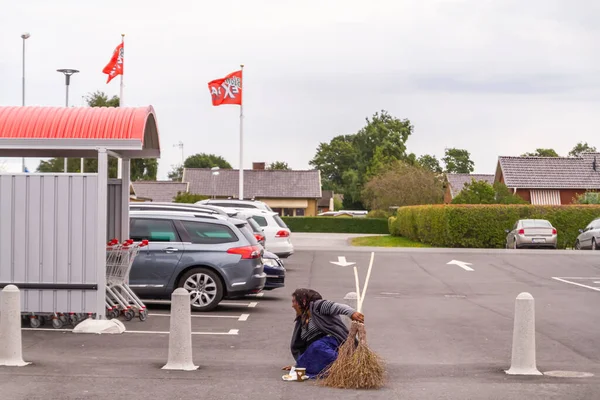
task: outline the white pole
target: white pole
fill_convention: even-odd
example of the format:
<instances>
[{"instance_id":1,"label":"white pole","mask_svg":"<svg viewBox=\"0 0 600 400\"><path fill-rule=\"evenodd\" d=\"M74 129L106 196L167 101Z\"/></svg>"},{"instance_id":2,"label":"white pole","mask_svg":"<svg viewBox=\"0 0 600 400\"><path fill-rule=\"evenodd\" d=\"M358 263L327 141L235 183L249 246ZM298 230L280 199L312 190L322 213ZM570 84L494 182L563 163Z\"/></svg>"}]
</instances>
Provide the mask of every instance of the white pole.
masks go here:
<instances>
[{"instance_id":1,"label":"white pole","mask_svg":"<svg viewBox=\"0 0 600 400\"><path fill-rule=\"evenodd\" d=\"M124 102L123 101L124 84L123 81L124 70L124 66L123 64L123 72L120 76L120 86L119 103L119 107L123 107ZM117 158L118 166L118 171L117 178L119 179L123 179L123 163L121 158ZM121 34L122 38L122 43L124 44L124 38L125 34ZM124 46L123 47L123 63L124 64Z\"/></svg>"},{"instance_id":2,"label":"white pole","mask_svg":"<svg viewBox=\"0 0 600 400\"><path fill-rule=\"evenodd\" d=\"M240 200L244 199L244 195L243 190L244 190L243 171L243 78L243 69L244 65L242 63L241 67L242 73L242 79L241 86L240 90L242 98L242 104L240 104L240 139L239 160L239 198Z\"/></svg>"},{"instance_id":3,"label":"white pole","mask_svg":"<svg viewBox=\"0 0 600 400\"><path fill-rule=\"evenodd\" d=\"M30 33L25 33L21 35L21 37L23 42L22 61L22 106L25 106L25 43L26 39L30 37ZM25 172L25 159L23 156L22 161L22 172Z\"/></svg>"}]
</instances>

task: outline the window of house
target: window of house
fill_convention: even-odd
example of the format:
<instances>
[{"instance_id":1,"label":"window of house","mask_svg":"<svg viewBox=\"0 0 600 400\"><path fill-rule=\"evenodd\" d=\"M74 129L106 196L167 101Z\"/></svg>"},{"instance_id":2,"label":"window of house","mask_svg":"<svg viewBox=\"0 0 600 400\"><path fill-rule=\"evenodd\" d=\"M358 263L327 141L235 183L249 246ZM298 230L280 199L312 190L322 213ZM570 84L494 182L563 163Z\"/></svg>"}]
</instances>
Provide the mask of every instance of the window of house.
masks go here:
<instances>
[{"instance_id":1,"label":"window of house","mask_svg":"<svg viewBox=\"0 0 600 400\"><path fill-rule=\"evenodd\" d=\"M190 236L191 242L195 244L219 244L224 243L237 242L238 238L232 230L227 226L219 224L214 224L203 222L181 221L186 230Z\"/></svg>"},{"instance_id":2,"label":"window of house","mask_svg":"<svg viewBox=\"0 0 600 400\"><path fill-rule=\"evenodd\" d=\"M290 208L284 208L283 211L283 216L290 217L292 217L294 214L294 209Z\"/></svg>"},{"instance_id":3,"label":"window of house","mask_svg":"<svg viewBox=\"0 0 600 400\"><path fill-rule=\"evenodd\" d=\"M181 241L173 223L171 220L161 219L153 219L131 218L130 227L130 238L135 241L147 240L153 242L179 242Z\"/></svg>"},{"instance_id":4,"label":"window of house","mask_svg":"<svg viewBox=\"0 0 600 400\"><path fill-rule=\"evenodd\" d=\"M295 215L298 216L304 216L305 214L305 209L303 208L297 208L295 211Z\"/></svg>"}]
</instances>

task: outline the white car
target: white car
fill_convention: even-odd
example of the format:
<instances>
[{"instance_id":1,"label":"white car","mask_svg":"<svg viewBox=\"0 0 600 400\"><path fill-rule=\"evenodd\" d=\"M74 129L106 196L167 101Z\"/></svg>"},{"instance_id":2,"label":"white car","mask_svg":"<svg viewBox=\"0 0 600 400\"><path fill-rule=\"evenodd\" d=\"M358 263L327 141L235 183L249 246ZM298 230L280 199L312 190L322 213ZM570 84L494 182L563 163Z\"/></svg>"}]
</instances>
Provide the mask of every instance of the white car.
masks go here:
<instances>
[{"instance_id":1,"label":"white car","mask_svg":"<svg viewBox=\"0 0 600 400\"><path fill-rule=\"evenodd\" d=\"M291 241L291 231L285 223L276 212L269 211L251 208L230 208L238 211L244 215L250 215L258 224L263 230L266 241L266 250L277 255L279 258L286 258L290 256L294 253L294 247Z\"/></svg>"},{"instance_id":2,"label":"white car","mask_svg":"<svg viewBox=\"0 0 600 400\"><path fill-rule=\"evenodd\" d=\"M207 199L196 202L195 204L200 205L208 205L229 208L257 209L269 211L273 211L266 203L261 201L255 200L247 200L225 199Z\"/></svg>"}]
</instances>

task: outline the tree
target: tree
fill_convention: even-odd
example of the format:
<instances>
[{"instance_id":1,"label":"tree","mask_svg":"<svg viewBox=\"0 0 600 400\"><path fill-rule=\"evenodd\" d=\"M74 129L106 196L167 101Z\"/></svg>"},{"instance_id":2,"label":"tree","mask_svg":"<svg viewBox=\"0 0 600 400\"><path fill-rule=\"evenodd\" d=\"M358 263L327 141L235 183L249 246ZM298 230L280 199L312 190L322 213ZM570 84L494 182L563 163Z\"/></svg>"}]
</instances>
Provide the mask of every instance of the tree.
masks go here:
<instances>
[{"instance_id":1,"label":"tree","mask_svg":"<svg viewBox=\"0 0 600 400\"><path fill-rule=\"evenodd\" d=\"M477 181L473 178L470 183L466 183L464 188L459 193L452 201L452 204L494 204L496 201L494 188L488 182L481 180Z\"/></svg>"},{"instance_id":2,"label":"tree","mask_svg":"<svg viewBox=\"0 0 600 400\"><path fill-rule=\"evenodd\" d=\"M168 174L168 178L173 181L181 181L183 174L183 168L209 168L218 167L222 169L232 169L232 167L223 157L212 154L201 153L197 153L185 159L183 166L179 165L173 167L173 168Z\"/></svg>"},{"instance_id":3,"label":"tree","mask_svg":"<svg viewBox=\"0 0 600 400\"><path fill-rule=\"evenodd\" d=\"M443 171L437 158L433 155L430 155L427 154L420 156L417 160L418 163L425 168L437 174L441 174Z\"/></svg>"},{"instance_id":4,"label":"tree","mask_svg":"<svg viewBox=\"0 0 600 400\"><path fill-rule=\"evenodd\" d=\"M178 203L192 203L192 204L202 200L208 199L208 197L203 195L194 194L186 192L178 192L177 196L174 198L173 202Z\"/></svg>"},{"instance_id":5,"label":"tree","mask_svg":"<svg viewBox=\"0 0 600 400\"><path fill-rule=\"evenodd\" d=\"M407 155L405 143L412 132L413 127L408 119L401 120L390 115L383 109L381 112L376 112L370 119L366 117L366 125L355 134L335 136L329 143L319 143L315 157L308 163L321 172L323 188L344 194L344 207L363 207L361 198L361 194L365 184L370 178L379 175L392 163L399 160L415 162L415 155Z\"/></svg>"},{"instance_id":6,"label":"tree","mask_svg":"<svg viewBox=\"0 0 600 400\"><path fill-rule=\"evenodd\" d=\"M520 156L524 157L559 157L558 153L553 149L551 149L537 148L535 152L531 152L525 153Z\"/></svg>"},{"instance_id":7,"label":"tree","mask_svg":"<svg viewBox=\"0 0 600 400\"><path fill-rule=\"evenodd\" d=\"M511 192L509 188L503 183L499 182L495 182L493 186L495 192L496 204L527 204L527 201L524 200L519 196Z\"/></svg>"},{"instance_id":8,"label":"tree","mask_svg":"<svg viewBox=\"0 0 600 400\"><path fill-rule=\"evenodd\" d=\"M425 204L440 204L443 200L443 188L442 183L438 177L434 173L423 167L416 165L417 166L401 161L395 161L387 170L372 178L366 183L362 193L364 203L372 210L388 210L393 206L403 206Z\"/></svg>"},{"instance_id":9,"label":"tree","mask_svg":"<svg viewBox=\"0 0 600 400\"><path fill-rule=\"evenodd\" d=\"M473 178L470 183L466 183L465 186L457 196L452 200L452 204L523 204L528 203L520 197L510 192L510 190L504 183L496 182L492 187L488 182L481 180L477 181Z\"/></svg>"},{"instance_id":10,"label":"tree","mask_svg":"<svg viewBox=\"0 0 600 400\"><path fill-rule=\"evenodd\" d=\"M464 173L468 174L474 171L474 164L470 157L470 153L464 149L450 148L445 150L445 155L442 159L445 165L445 172L450 173Z\"/></svg>"},{"instance_id":11,"label":"tree","mask_svg":"<svg viewBox=\"0 0 600 400\"><path fill-rule=\"evenodd\" d=\"M105 93L101 91L97 91L93 93L86 96L86 101L89 107L120 107L120 99L116 95L109 99Z\"/></svg>"},{"instance_id":12,"label":"tree","mask_svg":"<svg viewBox=\"0 0 600 400\"><path fill-rule=\"evenodd\" d=\"M156 180L157 177L158 163L157 159L132 159L130 162L130 178L132 181L145 180ZM105 92L97 91L86 96L86 101L89 107L119 107L120 103L118 96L114 96L109 99ZM41 161L37 168L37 172L52 173L64 171L64 158L54 158L45 161ZM108 174L109 178L117 178L118 162L115 158L109 157L108 164ZM97 159L84 159L84 172L97 173ZM81 172L80 159L68 159L67 164L67 172Z\"/></svg>"},{"instance_id":13,"label":"tree","mask_svg":"<svg viewBox=\"0 0 600 400\"><path fill-rule=\"evenodd\" d=\"M183 166L179 165L180 166L175 166L168 174L168 178L169 180L181 182L183 177Z\"/></svg>"},{"instance_id":14,"label":"tree","mask_svg":"<svg viewBox=\"0 0 600 400\"><path fill-rule=\"evenodd\" d=\"M269 165L267 169L272 170L290 170L292 169L288 166L287 162L279 161L275 161Z\"/></svg>"},{"instance_id":15,"label":"tree","mask_svg":"<svg viewBox=\"0 0 600 400\"><path fill-rule=\"evenodd\" d=\"M580 142L568 153L569 156L574 157L579 157L584 153L593 153L597 152L596 147L590 146L586 143Z\"/></svg>"}]
</instances>

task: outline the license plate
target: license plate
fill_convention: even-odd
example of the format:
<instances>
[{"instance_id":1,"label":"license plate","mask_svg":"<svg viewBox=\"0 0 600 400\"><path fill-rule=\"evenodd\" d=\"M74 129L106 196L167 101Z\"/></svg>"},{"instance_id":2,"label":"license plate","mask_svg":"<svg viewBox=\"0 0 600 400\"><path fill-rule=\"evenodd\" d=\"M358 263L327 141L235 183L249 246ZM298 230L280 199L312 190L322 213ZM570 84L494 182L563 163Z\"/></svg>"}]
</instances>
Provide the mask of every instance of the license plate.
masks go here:
<instances>
[{"instance_id":1,"label":"license plate","mask_svg":"<svg viewBox=\"0 0 600 400\"><path fill-rule=\"evenodd\" d=\"M533 238L532 241L532 243L545 243L546 240L543 238Z\"/></svg>"}]
</instances>

